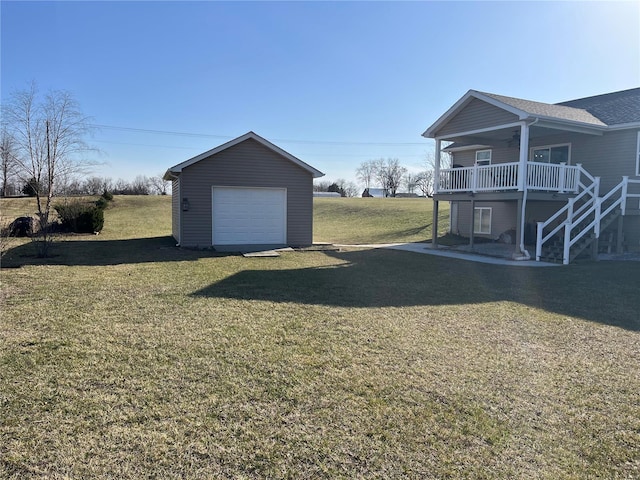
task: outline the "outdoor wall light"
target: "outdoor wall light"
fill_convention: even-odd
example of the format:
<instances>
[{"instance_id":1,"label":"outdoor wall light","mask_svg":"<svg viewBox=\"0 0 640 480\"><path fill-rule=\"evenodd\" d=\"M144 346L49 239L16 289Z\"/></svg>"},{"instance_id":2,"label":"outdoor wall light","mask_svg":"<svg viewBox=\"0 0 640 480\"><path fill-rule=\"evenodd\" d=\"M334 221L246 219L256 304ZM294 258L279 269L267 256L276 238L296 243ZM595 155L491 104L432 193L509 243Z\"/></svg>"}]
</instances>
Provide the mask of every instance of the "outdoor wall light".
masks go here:
<instances>
[{"instance_id":1,"label":"outdoor wall light","mask_svg":"<svg viewBox=\"0 0 640 480\"><path fill-rule=\"evenodd\" d=\"M188 211L190 206L190 204L188 198L186 198L186 197L182 199L182 210L184 211Z\"/></svg>"}]
</instances>

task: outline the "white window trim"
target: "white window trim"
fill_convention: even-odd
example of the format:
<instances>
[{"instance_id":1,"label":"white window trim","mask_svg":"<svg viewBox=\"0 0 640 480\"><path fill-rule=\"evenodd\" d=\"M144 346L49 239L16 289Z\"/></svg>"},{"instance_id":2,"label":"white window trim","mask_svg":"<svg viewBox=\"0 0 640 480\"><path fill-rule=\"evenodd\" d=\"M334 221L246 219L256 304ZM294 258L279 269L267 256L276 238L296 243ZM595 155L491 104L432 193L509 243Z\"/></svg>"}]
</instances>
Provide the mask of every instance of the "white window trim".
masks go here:
<instances>
[{"instance_id":1,"label":"white window trim","mask_svg":"<svg viewBox=\"0 0 640 480\"><path fill-rule=\"evenodd\" d=\"M476 166L480 166L491 165L492 161L492 150L490 149L485 149L481 150L477 150L475 153L475 164ZM490 153L489 154L489 158L488 160L486 159L478 160L478 154L480 153L484 153L486 152ZM484 163L484 162L488 162L489 163Z\"/></svg>"},{"instance_id":2,"label":"white window trim","mask_svg":"<svg viewBox=\"0 0 640 480\"><path fill-rule=\"evenodd\" d=\"M491 234L492 218L492 207L474 207L474 213L473 211L474 219L473 223L474 227L474 234L484 234L489 235ZM475 210L488 210L489 220L489 231L481 231L482 222L482 218L483 214L480 214L480 221L478 222L478 226L476 226L475 215Z\"/></svg>"},{"instance_id":3,"label":"white window trim","mask_svg":"<svg viewBox=\"0 0 640 480\"><path fill-rule=\"evenodd\" d=\"M637 133L637 138L636 159L636 170L635 174L636 176L640 176L640 129Z\"/></svg>"},{"instance_id":4,"label":"white window trim","mask_svg":"<svg viewBox=\"0 0 640 480\"><path fill-rule=\"evenodd\" d=\"M559 147L568 146L568 156L567 165L571 165L571 143L560 143L562 144L542 145L538 146L530 147L529 161L533 161L534 155L534 150L550 149L555 147Z\"/></svg>"}]
</instances>

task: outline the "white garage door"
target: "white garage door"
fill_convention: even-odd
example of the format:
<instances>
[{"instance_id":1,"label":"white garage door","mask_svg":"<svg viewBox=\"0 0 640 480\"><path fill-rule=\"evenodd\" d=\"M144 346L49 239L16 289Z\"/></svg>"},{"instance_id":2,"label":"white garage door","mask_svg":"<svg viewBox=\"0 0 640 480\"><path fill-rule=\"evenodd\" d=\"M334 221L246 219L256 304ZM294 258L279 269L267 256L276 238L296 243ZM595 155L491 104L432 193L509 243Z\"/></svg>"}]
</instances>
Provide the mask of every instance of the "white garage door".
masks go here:
<instances>
[{"instance_id":1,"label":"white garage door","mask_svg":"<svg viewBox=\"0 0 640 480\"><path fill-rule=\"evenodd\" d=\"M213 205L213 245L219 245L286 244L286 189L237 187L213 187L212 199Z\"/></svg>"}]
</instances>

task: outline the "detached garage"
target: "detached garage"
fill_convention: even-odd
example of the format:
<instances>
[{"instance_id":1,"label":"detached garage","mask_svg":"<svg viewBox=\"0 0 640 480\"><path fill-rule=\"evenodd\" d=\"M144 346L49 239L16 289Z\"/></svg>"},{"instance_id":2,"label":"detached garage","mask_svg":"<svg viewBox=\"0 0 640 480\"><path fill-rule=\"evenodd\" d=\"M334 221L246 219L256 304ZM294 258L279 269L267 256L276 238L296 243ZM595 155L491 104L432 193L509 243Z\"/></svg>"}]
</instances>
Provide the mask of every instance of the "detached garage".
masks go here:
<instances>
[{"instance_id":1,"label":"detached garage","mask_svg":"<svg viewBox=\"0 0 640 480\"><path fill-rule=\"evenodd\" d=\"M250 250L288 246L306 246L312 244L313 192L313 179L324 174L254 133L250 132L242 136L170 168L165 172L164 179L172 181L172 234L180 246L203 248L212 246L219 250Z\"/></svg>"}]
</instances>

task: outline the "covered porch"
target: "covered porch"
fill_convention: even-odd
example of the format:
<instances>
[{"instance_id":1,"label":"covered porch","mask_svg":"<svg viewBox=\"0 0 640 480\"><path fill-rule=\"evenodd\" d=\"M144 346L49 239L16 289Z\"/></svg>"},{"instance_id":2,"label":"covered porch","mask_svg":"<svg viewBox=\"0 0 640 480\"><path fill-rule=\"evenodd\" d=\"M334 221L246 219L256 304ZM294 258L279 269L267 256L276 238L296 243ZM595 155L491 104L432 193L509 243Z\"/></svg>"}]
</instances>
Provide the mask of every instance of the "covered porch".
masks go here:
<instances>
[{"instance_id":1,"label":"covered porch","mask_svg":"<svg viewBox=\"0 0 640 480\"><path fill-rule=\"evenodd\" d=\"M422 136L435 139L434 172L434 187L433 246L437 247L437 219L439 201L467 201L473 204L487 200L517 202L517 219L515 227L515 255L529 256L524 246L525 212L528 201L555 201L575 196L595 182L594 178L571 153L572 142L582 143L582 139L602 135L604 124L594 117L577 109L544 104L479 92L471 90L431 126Z\"/></svg>"}]
</instances>

